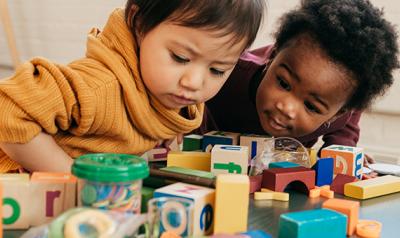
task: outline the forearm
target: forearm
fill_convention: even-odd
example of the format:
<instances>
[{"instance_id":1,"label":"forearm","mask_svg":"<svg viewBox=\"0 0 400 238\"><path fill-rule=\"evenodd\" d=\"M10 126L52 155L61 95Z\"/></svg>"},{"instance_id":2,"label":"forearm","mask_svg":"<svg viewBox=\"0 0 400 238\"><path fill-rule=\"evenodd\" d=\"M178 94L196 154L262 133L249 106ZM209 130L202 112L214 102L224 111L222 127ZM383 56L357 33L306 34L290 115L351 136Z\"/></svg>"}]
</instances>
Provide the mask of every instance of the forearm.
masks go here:
<instances>
[{"instance_id":1,"label":"forearm","mask_svg":"<svg viewBox=\"0 0 400 238\"><path fill-rule=\"evenodd\" d=\"M30 141L24 144L0 143L0 148L12 159L18 163L23 167L31 172L36 171L63 172L70 172L71 166L73 162L72 158L56 143L53 137L47 134L42 132L40 133Z\"/></svg>"}]
</instances>

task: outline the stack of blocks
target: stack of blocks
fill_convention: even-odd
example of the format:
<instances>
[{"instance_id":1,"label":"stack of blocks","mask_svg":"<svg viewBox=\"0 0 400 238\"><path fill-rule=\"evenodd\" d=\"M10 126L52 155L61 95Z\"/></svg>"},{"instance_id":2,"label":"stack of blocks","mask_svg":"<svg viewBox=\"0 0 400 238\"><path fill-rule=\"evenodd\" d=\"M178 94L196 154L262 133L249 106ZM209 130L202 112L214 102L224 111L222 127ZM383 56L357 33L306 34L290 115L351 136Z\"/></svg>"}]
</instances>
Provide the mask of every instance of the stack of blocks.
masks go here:
<instances>
[{"instance_id":1,"label":"stack of blocks","mask_svg":"<svg viewBox=\"0 0 400 238\"><path fill-rule=\"evenodd\" d=\"M248 164L248 147L244 146L224 145L215 145L212 150L211 155L211 172L215 175L223 173L247 174Z\"/></svg>"},{"instance_id":2,"label":"stack of blocks","mask_svg":"<svg viewBox=\"0 0 400 238\"><path fill-rule=\"evenodd\" d=\"M322 149L321 154L321 158L334 158L334 174L340 174L338 173L354 176L361 180L362 175L363 157L364 159L363 149L361 148L346 146L336 145L332 145Z\"/></svg>"},{"instance_id":3,"label":"stack of blocks","mask_svg":"<svg viewBox=\"0 0 400 238\"><path fill-rule=\"evenodd\" d=\"M26 229L30 226L36 226L46 223L66 210L75 207L76 203L76 188L77 180L73 175L62 173L43 173L35 172L30 179L28 174L2 174L0 178L3 188L3 219L4 229Z\"/></svg>"},{"instance_id":4,"label":"stack of blocks","mask_svg":"<svg viewBox=\"0 0 400 238\"><path fill-rule=\"evenodd\" d=\"M154 190L154 198L161 197L175 197L186 198L192 200L194 204L193 225L193 235L198 236L207 235L212 233L213 217L214 210L215 190L208 188L189 184L181 183L176 183Z\"/></svg>"}]
</instances>

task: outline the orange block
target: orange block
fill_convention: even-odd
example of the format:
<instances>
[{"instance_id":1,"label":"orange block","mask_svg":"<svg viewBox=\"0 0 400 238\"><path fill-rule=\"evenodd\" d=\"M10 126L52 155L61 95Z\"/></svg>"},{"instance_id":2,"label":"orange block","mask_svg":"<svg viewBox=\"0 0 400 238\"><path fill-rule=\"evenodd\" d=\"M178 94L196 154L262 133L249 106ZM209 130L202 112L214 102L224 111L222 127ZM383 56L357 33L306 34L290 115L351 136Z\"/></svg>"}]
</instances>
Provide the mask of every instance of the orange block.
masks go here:
<instances>
[{"instance_id":1,"label":"orange block","mask_svg":"<svg viewBox=\"0 0 400 238\"><path fill-rule=\"evenodd\" d=\"M331 209L339 212L344 214L348 217L347 228L347 235L351 236L352 235L353 235L356 230L356 226L358 222L358 216L360 203L357 201L353 201L342 199L337 199L333 198L324 202L322 205L323 208Z\"/></svg>"}]
</instances>

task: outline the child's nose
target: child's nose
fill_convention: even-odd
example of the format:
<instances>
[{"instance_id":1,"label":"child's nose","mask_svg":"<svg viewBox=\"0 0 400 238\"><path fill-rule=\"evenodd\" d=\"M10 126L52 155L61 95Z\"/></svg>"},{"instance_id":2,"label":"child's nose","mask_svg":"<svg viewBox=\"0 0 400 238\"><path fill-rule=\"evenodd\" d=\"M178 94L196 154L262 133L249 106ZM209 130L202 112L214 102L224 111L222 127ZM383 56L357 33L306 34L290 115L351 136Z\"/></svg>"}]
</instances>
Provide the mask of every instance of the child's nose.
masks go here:
<instances>
[{"instance_id":1,"label":"child's nose","mask_svg":"<svg viewBox=\"0 0 400 238\"><path fill-rule=\"evenodd\" d=\"M180 82L181 86L188 90L192 91L196 91L200 89L202 87L204 79L203 73L196 71L190 71L192 72L188 72L182 75Z\"/></svg>"},{"instance_id":2,"label":"child's nose","mask_svg":"<svg viewBox=\"0 0 400 238\"><path fill-rule=\"evenodd\" d=\"M297 114L296 110L297 108L296 104L291 100L287 98L285 100L279 101L276 104L276 108L285 116L289 119L292 120L296 118L296 114Z\"/></svg>"}]
</instances>

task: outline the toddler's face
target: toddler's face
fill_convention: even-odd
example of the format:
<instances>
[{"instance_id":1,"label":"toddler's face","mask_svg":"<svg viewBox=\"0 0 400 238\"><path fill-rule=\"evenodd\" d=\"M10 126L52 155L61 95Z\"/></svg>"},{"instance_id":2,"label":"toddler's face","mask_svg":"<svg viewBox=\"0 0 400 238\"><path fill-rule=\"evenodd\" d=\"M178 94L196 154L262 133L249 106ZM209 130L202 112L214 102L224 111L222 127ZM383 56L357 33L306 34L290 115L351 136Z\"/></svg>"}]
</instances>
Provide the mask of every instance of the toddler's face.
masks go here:
<instances>
[{"instance_id":1,"label":"toddler's face","mask_svg":"<svg viewBox=\"0 0 400 238\"><path fill-rule=\"evenodd\" d=\"M143 38L139 39L140 51L140 68L142 77L145 84L149 91L166 107L172 109L179 109L189 105L201 103L213 97L220 89L232 71L244 47L244 43L231 45L231 40L234 35L218 36L218 31L191 28L178 25L168 21L162 23L146 34Z\"/></svg>"},{"instance_id":2,"label":"toddler's face","mask_svg":"<svg viewBox=\"0 0 400 238\"><path fill-rule=\"evenodd\" d=\"M317 44L313 43L312 39L306 35L300 35L288 43L288 45L280 50L270 64L264 77L257 91L256 103L259 119L264 130L268 133L274 136L283 136L298 137L306 135L313 132L325 122L333 118L345 104L353 90L352 81L344 69L340 66L332 62Z\"/></svg>"}]
</instances>

